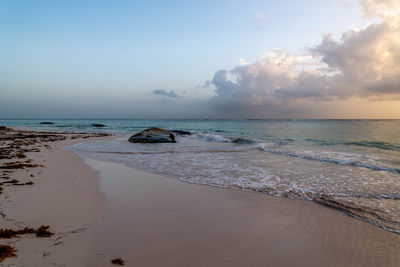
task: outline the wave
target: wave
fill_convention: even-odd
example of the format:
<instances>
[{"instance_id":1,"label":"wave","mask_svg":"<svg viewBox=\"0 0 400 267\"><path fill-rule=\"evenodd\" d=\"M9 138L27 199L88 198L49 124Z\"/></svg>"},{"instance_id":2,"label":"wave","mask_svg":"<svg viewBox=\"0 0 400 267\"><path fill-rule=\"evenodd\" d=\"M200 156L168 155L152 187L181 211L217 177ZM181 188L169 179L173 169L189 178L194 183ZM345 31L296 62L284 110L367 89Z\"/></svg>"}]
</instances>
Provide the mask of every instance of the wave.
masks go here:
<instances>
[{"instance_id":1,"label":"wave","mask_svg":"<svg viewBox=\"0 0 400 267\"><path fill-rule=\"evenodd\" d=\"M312 199L313 201L326 206L340 210L353 217L364 221L394 233L400 234L400 222L398 216L397 216L391 212L377 208L371 206L363 205L363 198L356 198L352 197L348 198L337 197L333 195L320 194ZM398 206L397 200L391 204L395 207Z\"/></svg>"},{"instance_id":2,"label":"wave","mask_svg":"<svg viewBox=\"0 0 400 267\"><path fill-rule=\"evenodd\" d=\"M340 144L347 145L351 145L368 147L377 148L381 149L386 150L400 151L400 146L399 144L381 141L353 141L351 142L343 142Z\"/></svg>"},{"instance_id":3,"label":"wave","mask_svg":"<svg viewBox=\"0 0 400 267\"><path fill-rule=\"evenodd\" d=\"M245 145L248 144L257 144L262 142L260 140L241 137L236 138L230 137L226 137L219 135L200 132L198 132L191 135L203 141L218 142L241 144ZM294 141L293 139L284 139L282 140L277 140L271 141L271 144L282 146Z\"/></svg>"},{"instance_id":4,"label":"wave","mask_svg":"<svg viewBox=\"0 0 400 267\"><path fill-rule=\"evenodd\" d=\"M400 144L390 142L380 141L330 141L324 140L308 139L304 139L307 141L314 142L312 143L317 143L318 145L333 146L340 145L351 146L355 146L372 148L376 148L384 150L396 151L400 151Z\"/></svg>"},{"instance_id":5,"label":"wave","mask_svg":"<svg viewBox=\"0 0 400 267\"><path fill-rule=\"evenodd\" d=\"M106 151L86 150L82 150L85 152L95 153L106 154L111 154L132 155L148 155L169 154L180 154L189 153L186 151L178 151L174 150L164 151L149 152L147 151L129 152L115 151ZM190 151L191 154L212 153L233 153L246 152L250 150L246 149L248 150L227 150L217 149L215 150L208 150Z\"/></svg>"},{"instance_id":6,"label":"wave","mask_svg":"<svg viewBox=\"0 0 400 267\"><path fill-rule=\"evenodd\" d=\"M206 141L223 142L229 143L233 140L232 139L218 135L211 134L207 133L197 132L199 133L195 133L191 136L194 136L200 139L201 140Z\"/></svg>"},{"instance_id":7,"label":"wave","mask_svg":"<svg viewBox=\"0 0 400 267\"><path fill-rule=\"evenodd\" d=\"M278 149L294 141L295 140L290 139L276 140L268 142L261 142L255 139L249 139L240 137L238 138L232 138L224 137L219 135L204 133L199 132L192 135L204 141L221 142L238 144L249 145L255 145L255 148L259 149L265 152L287 156L322 162L331 163L339 165L346 165L360 167L369 169L377 171L383 171L390 172L396 174L400 174L400 168L393 167L387 166L382 166L374 164L361 162L353 159L338 158L332 157L327 157L320 155L311 155L308 153L294 152ZM388 148L391 143L379 142L370 142L365 141L361 142L346 142L346 144L354 143L359 144L364 144L370 146L379 146ZM354 155L343 154L342 156L349 156L353 157ZM318 140L321 142L329 142ZM337 157L341 157L338 154Z\"/></svg>"},{"instance_id":8,"label":"wave","mask_svg":"<svg viewBox=\"0 0 400 267\"><path fill-rule=\"evenodd\" d=\"M222 188L226 188L263 193L278 197L296 198L310 200L322 205L342 211L350 216L394 233L400 234L400 217L393 210L398 209L399 197L387 198L383 196L354 196L356 195L341 196L332 194L318 193L296 187L289 188L281 190L276 187L263 184L254 183L253 185L237 183L226 185L217 182L213 183L198 180L178 178L179 180L194 184L200 184ZM372 199L377 203L375 207L369 203L365 204L365 199L369 200ZM390 206L387 210L383 206ZM385 202L386 205L382 205L382 201Z\"/></svg>"},{"instance_id":9,"label":"wave","mask_svg":"<svg viewBox=\"0 0 400 267\"><path fill-rule=\"evenodd\" d=\"M291 141L285 139L267 142L248 138L230 138L208 133L195 133L191 135L179 137L182 144L175 146L127 146L127 138L122 138L112 141L108 141L108 146L103 142L82 143L73 146L73 151L96 159L122 163L134 168L159 174L186 182L212 186L258 192L280 197L297 198L314 201L320 204L344 211L349 215L395 233L400 233L400 195L397 183L391 183L399 177L388 173L377 173L380 178L390 177L382 183L369 187L365 187L356 181L348 181L347 168L343 168L338 175L338 184L349 182L347 186L331 187L325 185L324 177L313 176L312 169L308 173L298 175L294 172L287 176L285 172L270 170L268 165L263 165L264 152L305 159L342 165L350 165L399 174L400 169L378 165L379 159L364 155L339 152L295 151L287 151L295 147L282 147ZM289 160L285 157L276 157L276 162L270 163L279 168L280 163ZM211 144L207 145L195 139L213 142L223 142L220 144ZM253 157L261 162L253 161L248 164ZM246 152L242 154L228 155L237 152ZM209 153L204 156L199 153ZM307 180L300 180L304 176ZM317 166L321 169L326 166ZM339 174L345 174L344 178Z\"/></svg>"},{"instance_id":10,"label":"wave","mask_svg":"<svg viewBox=\"0 0 400 267\"><path fill-rule=\"evenodd\" d=\"M390 172L396 174L400 174L400 169L398 168L386 166L382 166L366 163L361 162L353 160L333 158L331 157L327 157L312 155L304 153L284 151L282 150L272 149L270 143L260 143L257 147L263 151L276 154L305 159L323 162L332 163L340 165L348 165L360 167L378 171L383 171Z\"/></svg>"}]
</instances>

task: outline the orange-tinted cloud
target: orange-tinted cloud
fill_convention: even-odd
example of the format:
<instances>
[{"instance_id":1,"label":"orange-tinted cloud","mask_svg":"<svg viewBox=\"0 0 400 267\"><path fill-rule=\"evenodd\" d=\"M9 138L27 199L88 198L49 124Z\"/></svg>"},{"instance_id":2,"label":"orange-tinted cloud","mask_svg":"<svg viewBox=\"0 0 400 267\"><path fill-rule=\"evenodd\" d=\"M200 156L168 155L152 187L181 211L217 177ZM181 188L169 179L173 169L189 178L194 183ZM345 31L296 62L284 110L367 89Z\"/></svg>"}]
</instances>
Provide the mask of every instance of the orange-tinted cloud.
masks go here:
<instances>
[{"instance_id":1,"label":"orange-tinted cloud","mask_svg":"<svg viewBox=\"0 0 400 267\"><path fill-rule=\"evenodd\" d=\"M372 24L360 30L353 29L343 33L340 39L336 40L330 35L325 35L320 44L309 49L310 55L294 55L281 50L269 51L252 64L236 67L230 71L220 70L216 72L213 79L208 82L216 86L215 95L210 101L216 108L224 110L247 109L261 109L267 110L278 109L285 113L285 108L295 110L303 108L298 104L306 102L310 104L321 105L321 101L339 104L342 101L350 102L346 99L381 97L399 99L400 91L400 38L399 1L393 0L360 0L365 16L376 16L380 17L380 22Z\"/></svg>"}]
</instances>

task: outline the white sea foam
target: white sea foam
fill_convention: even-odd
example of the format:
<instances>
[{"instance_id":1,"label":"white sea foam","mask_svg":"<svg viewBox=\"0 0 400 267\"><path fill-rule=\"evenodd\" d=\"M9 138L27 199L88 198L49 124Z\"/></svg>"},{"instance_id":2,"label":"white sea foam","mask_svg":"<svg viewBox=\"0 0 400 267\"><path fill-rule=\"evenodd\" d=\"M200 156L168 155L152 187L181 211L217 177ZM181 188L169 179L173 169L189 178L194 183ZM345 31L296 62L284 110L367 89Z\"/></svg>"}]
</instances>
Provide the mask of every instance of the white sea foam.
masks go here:
<instances>
[{"instance_id":1,"label":"white sea foam","mask_svg":"<svg viewBox=\"0 0 400 267\"><path fill-rule=\"evenodd\" d=\"M320 199L321 195L339 198L370 199L372 207L377 207L391 218L397 218L392 211L393 207L377 203L382 199L389 199L395 201L400 198L400 178L396 168L389 165L378 156L339 151L319 150L312 147L307 148L279 141L248 142L240 144L232 143L233 139L217 135L199 133L186 137L177 137L177 144L134 144L127 142L127 137L106 141L77 144L68 148L83 156L95 159L122 163L133 168L156 173L191 183L262 192L277 196L294 197L308 199ZM394 227L385 224L386 228ZM377 221L373 221L377 224L383 224Z\"/></svg>"},{"instance_id":2,"label":"white sea foam","mask_svg":"<svg viewBox=\"0 0 400 267\"><path fill-rule=\"evenodd\" d=\"M192 137L196 137L200 139L201 140L206 141L223 142L230 142L233 140L219 135L214 134L204 133L199 132L192 135Z\"/></svg>"}]
</instances>

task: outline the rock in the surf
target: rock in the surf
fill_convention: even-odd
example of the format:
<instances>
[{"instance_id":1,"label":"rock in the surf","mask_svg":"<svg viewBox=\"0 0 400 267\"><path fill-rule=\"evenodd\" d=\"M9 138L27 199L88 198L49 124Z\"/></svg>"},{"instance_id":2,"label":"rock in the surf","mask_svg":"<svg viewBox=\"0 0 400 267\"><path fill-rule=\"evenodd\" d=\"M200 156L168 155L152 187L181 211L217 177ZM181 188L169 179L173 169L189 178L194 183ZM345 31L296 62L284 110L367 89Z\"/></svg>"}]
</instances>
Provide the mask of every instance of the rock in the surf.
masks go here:
<instances>
[{"instance_id":1,"label":"rock in the surf","mask_svg":"<svg viewBox=\"0 0 400 267\"><path fill-rule=\"evenodd\" d=\"M180 130L173 130L171 131L173 134L180 135L191 135L192 133L188 131Z\"/></svg>"},{"instance_id":2,"label":"rock in the surf","mask_svg":"<svg viewBox=\"0 0 400 267\"><path fill-rule=\"evenodd\" d=\"M45 121L44 122L40 122L40 124L45 125L53 125L54 123L53 122Z\"/></svg>"},{"instance_id":3,"label":"rock in the surf","mask_svg":"<svg viewBox=\"0 0 400 267\"><path fill-rule=\"evenodd\" d=\"M94 123L91 125L94 127L105 127L105 125L104 124Z\"/></svg>"},{"instance_id":4,"label":"rock in the surf","mask_svg":"<svg viewBox=\"0 0 400 267\"><path fill-rule=\"evenodd\" d=\"M254 144L255 142L255 141L243 138L239 138L241 137L234 139L233 138L232 143L239 144Z\"/></svg>"},{"instance_id":5,"label":"rock in the surf","mask_svg":"<svg viewBox=\"0 0 400 267\"><path fill-rule=\"evenodd\" d=\"M155 128L150 128L142 131L136 134L131 136L128 140L129 142L136 143L175 143L175 136L169 131L164 129L153 127Z\"/></svg>"}]
</instances>

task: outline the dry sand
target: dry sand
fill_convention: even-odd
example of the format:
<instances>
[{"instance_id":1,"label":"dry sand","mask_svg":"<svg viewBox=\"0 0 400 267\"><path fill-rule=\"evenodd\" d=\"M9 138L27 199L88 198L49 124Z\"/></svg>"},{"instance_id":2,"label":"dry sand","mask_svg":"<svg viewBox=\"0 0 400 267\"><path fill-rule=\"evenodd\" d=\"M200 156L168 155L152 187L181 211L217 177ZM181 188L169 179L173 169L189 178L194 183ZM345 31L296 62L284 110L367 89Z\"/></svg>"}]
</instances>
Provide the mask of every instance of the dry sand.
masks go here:
<instances>
[{"instance_id":1,"label":"dry sand","mask_svg":"<svg viewBox=\"0 0 400 267\"><path fill-rule=\"evenodd\" d=\"M0 228L19 229L26 227L32 227L36 228L42 225L50 225L50 230L56 234L49 238L37 238L31 235L10 239L0 239L0 243L10 245L16 248L18 257L5 259L0 265L7 266L61 266L65 263L69 266L86 266L87 259L93 254L93 240L87 236L85 229L89 228L101 219L105 209L105 201L98 189L98 179L96 173L78 157L75 153L63 150L64 146L79 142L87 141L87 139L78 138L49 143L51 149L43 149L39 152L26 153L29 158L34 158L34 163L44 165L44 168L19 169L10 175L10 179L17 179L21 181L34 181L34 186L12 186L6 187L0 197L0 208L2 215L0 219Z\"/></svg>"},{"instance_id":2,"label":"dry sand","mask_svg":"<svg viewBox=\"0 0 400 267\"><path fill-rule=\"evenodd\" d=\"M29 172L18 170L12 175L23 178L31 173L35 175L33 187L10 187L0 196L2 212L7 216L0 219L2 227L16 227L50 225L55 235L50 238L40 239L28 236L0 242L14 245L19 250L17 258L8 258L2 263L17 266L112 266L110 259L123 257L126 266L361 266L400 266L400 235L388 232L350 217L341 212L306 201L272 197L264 194L238 191L184 183L177 180L139 171L114 163L86 160L86 164L72 152L63 150L62 147L83 140L77 139L58 142L52 149L33 154L35 161L46 166Z\"/></svg>"}]
</instances>

